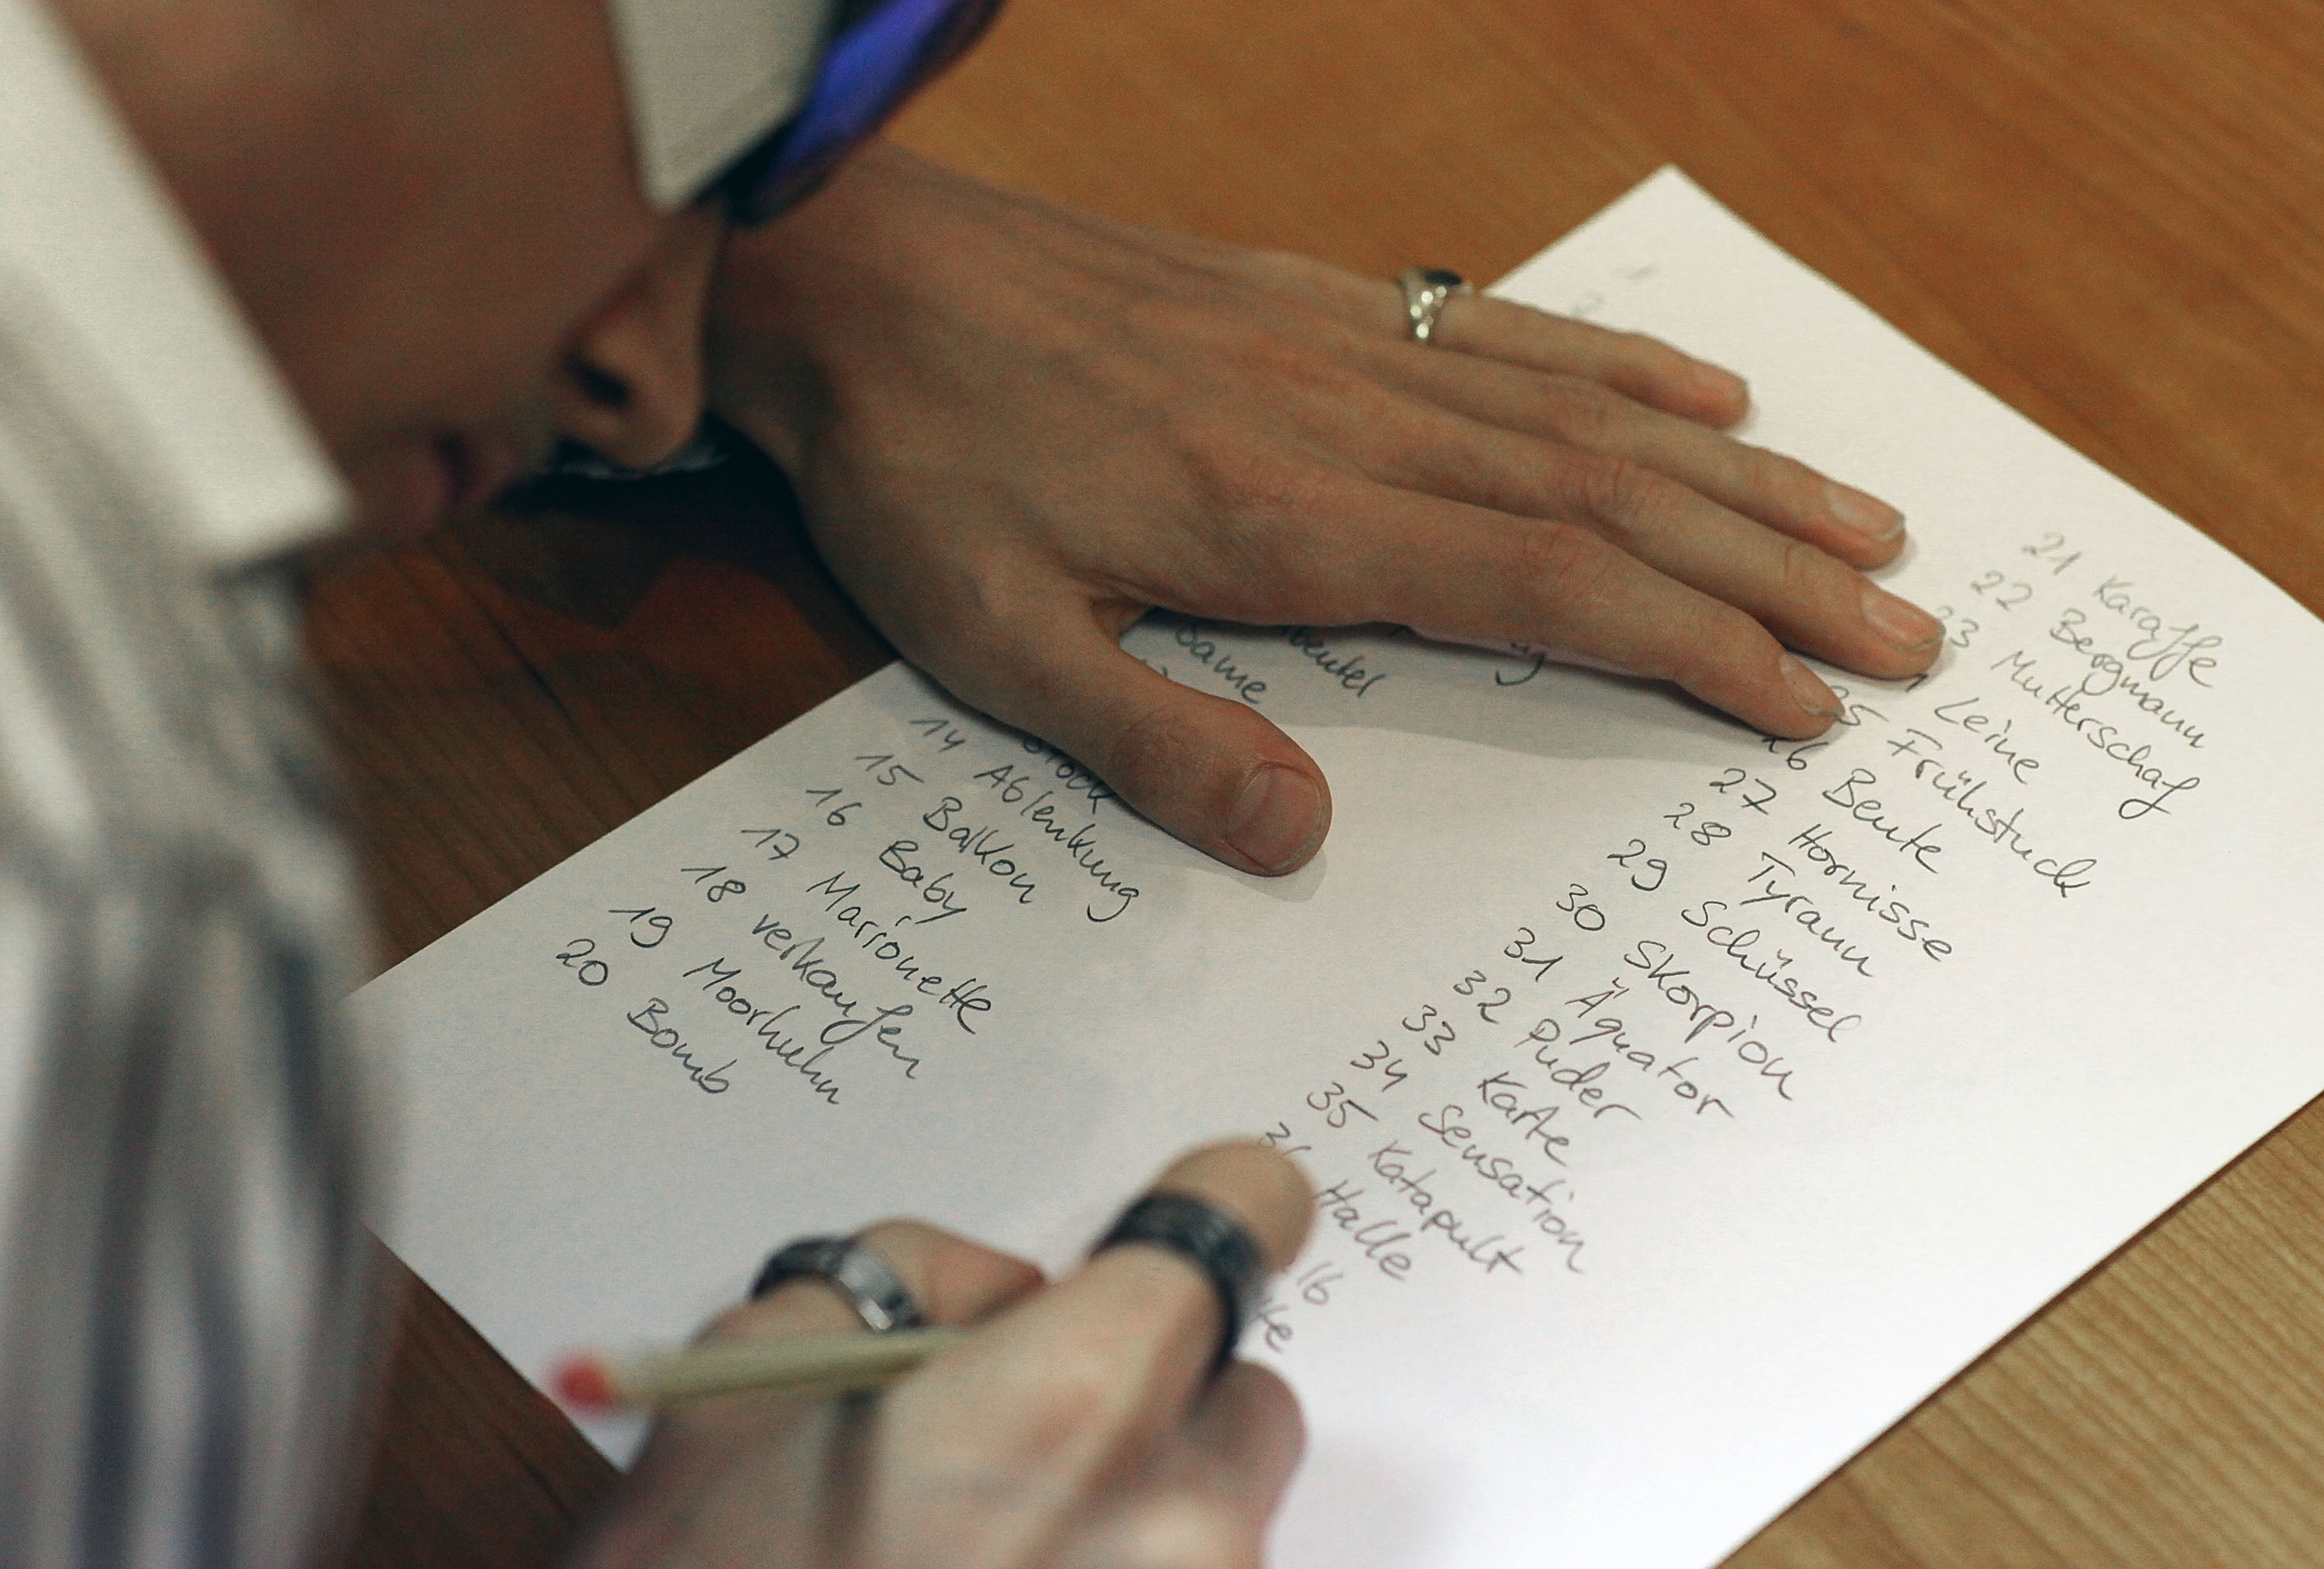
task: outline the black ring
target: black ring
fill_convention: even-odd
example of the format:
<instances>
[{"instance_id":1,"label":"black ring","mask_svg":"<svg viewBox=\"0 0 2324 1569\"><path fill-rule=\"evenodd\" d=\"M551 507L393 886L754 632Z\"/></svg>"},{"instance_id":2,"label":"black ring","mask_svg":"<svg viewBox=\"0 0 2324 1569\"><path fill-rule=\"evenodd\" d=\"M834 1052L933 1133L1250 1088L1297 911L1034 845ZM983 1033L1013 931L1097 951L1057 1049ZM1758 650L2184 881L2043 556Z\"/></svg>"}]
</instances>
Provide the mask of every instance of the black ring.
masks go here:
<instances>
[{"instance_id":1,"label":"black ring","mask_svg":"<svg viewBox=\"0 0 2324 1569\"><path fill-rule=\"evenodd\" d=\"M922 1327L926 1320L908 1288L885 1260L851 1236L824 1236L795 1240L770 1255L749 1292L753 1300L765 1297L794 1279L813 1277L828 1282L844 1297L869 1330L878 1333Z\"/></svg>"},{"instance_id":2,"label":"black ring","mask_svg":"<svg viewBox=\"0 0 2324 1569\"><path fill-rule=\"evenodd\" d=\"M1213 1375L1231 1359L1263 1283L1265 1261L1248 1230L1236 1219L1201 1199L1172 1191L1148 1194L1130 1206L1093 1250L1093 1255L1123 1243L1146 1243L1174 1252L1203 1271L1213 1282L1225 1317L1219 1348L1211 1369Z\"/></svg>"}]
</instances>

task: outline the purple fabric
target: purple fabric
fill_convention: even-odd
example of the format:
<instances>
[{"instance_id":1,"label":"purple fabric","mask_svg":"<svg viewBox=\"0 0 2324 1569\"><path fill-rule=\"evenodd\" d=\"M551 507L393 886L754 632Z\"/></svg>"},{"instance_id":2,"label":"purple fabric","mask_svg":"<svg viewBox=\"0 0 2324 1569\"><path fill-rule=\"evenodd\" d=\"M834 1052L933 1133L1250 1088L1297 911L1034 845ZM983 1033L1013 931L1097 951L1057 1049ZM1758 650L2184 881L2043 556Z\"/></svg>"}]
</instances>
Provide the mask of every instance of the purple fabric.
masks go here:
<instances>
[{"instance_id":1,"label":"purple fabric","mask_svg":"<svg viewBox=\"0 0 2324 1569\"><path fill-rule=\"evenodd\" d=\"M978 5L980 0L890 0L832 45L824 58L807 102L786 133L785 161L807 161L863 139L894 109L918 75L931 47L951 31L960 14Z\"/></svg>"},{"instance_id":2,"label":"purple fabric","mask_svg":"<svg viewBox=\"0 0 2324 1569\"><path fill-rule=\"evenodd\" d=\"M804 106L790 122L742 165L742 188L734 192L745 218L764 217L810 189L846 151L873 133L915 88L964 50L999 7L999 0L889 0L827 47Z\"/></svg>"}]
</instances>

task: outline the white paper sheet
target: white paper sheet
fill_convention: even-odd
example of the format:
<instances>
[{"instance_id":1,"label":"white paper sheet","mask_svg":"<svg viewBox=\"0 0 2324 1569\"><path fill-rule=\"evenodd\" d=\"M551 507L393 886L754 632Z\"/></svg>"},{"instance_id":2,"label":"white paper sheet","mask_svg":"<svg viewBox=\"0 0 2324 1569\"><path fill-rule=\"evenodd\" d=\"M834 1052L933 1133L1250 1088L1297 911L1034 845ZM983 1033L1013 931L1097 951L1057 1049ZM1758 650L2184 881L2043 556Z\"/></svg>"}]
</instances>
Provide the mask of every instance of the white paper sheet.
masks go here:
<instances>
[{"instance_id":1,"label":"white paper sheet","mask_svg":"<svg viewBox=\"0 0 2324 1569\"><path fill-rule=\"evenodd\" d=\"M1714 1561L2187 1190L2324 1087L2302 946L2324 927L2317 620L2227 554L1998 404L1666 171L1516 273L1503 293L1664 336L1748 373L1759 408L1749 435L1896 500L1917 531L1894 586L1949 616L1956 646L1921 686L1840 678L1855 721L1823 743L1768 744L1657 686L1379 633L1142 625L1130 647L1178 679L1244 699L1298 736L1331 775L1339 816L1325 854L1287 881L1247 879L1167 841L1047 750L967 715L901 666L853 688L582 853L368 987L360 1005L401 1032L402 1183L384 1234L528 1374L579 1344L674 1340L727 1299L780 1239L913 1212L1064 1265L1134 1184L1193 1140L1247 1132L1292 1145L1327 1197L1314 1242L1250 1341L1300 1389L1314 1439L1279 1535L1291 1566L1699 1565Z\"/></svg>"}]
</instances>

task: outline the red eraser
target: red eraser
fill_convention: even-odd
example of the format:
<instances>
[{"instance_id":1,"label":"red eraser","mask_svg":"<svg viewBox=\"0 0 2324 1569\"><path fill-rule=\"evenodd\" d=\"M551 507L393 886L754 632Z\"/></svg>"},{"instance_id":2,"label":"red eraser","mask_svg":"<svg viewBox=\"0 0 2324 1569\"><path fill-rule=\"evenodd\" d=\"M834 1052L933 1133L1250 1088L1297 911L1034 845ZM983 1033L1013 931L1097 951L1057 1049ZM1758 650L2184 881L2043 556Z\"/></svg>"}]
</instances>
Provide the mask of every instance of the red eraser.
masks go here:
<instances>
[{"instance_id":1,"label":"red eraser","mask_svg":"<svg viewBox=\"0 0 2324 1569\"><path fill-rule=\"evenodd\" d=\"M553 1396L567 1407L589 1410L607 1409L619 1403L610 1377L603 1363L594 1355L581 1354L570 1358L553 1372L550 1381Z\"/></svg>"}]
</instances>

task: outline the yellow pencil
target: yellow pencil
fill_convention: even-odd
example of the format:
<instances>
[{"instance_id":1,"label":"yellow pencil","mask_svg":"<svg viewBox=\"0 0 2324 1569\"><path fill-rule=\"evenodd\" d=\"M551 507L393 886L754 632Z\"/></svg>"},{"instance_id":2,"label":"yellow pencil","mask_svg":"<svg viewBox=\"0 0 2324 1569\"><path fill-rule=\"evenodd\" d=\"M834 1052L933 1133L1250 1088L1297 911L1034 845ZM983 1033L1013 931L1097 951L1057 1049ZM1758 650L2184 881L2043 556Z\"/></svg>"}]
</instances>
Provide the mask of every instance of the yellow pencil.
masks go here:
<instances>
[{"instance_id":1,"label":"yellow pencil","mask_svg":"<svg viewBox=\"0 0 2324 1569\"><path fill-rule=\"evenodd\" d=\"M552 1373L552 1392L566 1405L586 1411L650 1406L734 1392L796 1389L829 1392L872 1389L905 1375L927 1358L957 1343L965 1332L953 1328L927 1328L876 1335L860 1334L809 1338L772 1338L711 1343L681 1350L640 1353L584 1353L568 1359Z\"/></svg>"}]
</instances>

